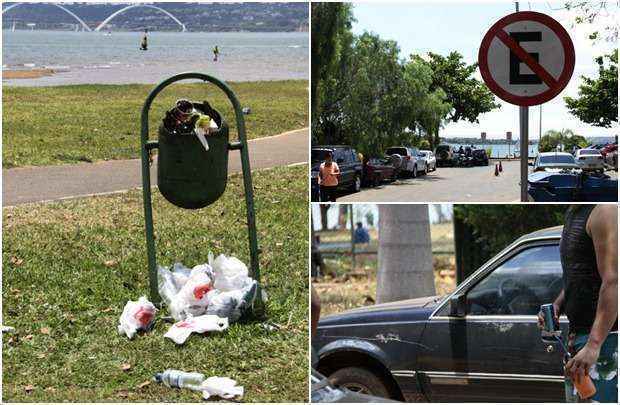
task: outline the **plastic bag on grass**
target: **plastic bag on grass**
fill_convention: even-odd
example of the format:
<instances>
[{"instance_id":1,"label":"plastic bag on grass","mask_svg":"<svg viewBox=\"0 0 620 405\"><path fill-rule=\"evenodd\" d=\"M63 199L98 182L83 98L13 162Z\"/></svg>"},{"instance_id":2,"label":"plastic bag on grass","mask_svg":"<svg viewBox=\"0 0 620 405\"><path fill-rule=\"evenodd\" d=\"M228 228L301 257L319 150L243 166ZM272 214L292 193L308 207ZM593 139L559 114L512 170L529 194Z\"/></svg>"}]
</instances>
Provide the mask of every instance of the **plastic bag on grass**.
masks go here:
<instances>
[{"instance_id":1,"label":"plastic bag on grass","mask_svg":"<svg viewBox=\"0 0 620 405\"><path fill-rule=\"evenodd\" d=\"M249 276L249 272L247 266L237 258L233 257L228 257L222 254L213 260L213 256L210 252L209 257L209 263L213 269L214 273L214 286L217 290L224 291L230 291L245 288L250 285L253 280Z\"/></svg>"},{"instance_id":2,"label":"plastic bag on grass","mask_svg":"<svg viewBox=\"0 0 620 405\"><path fill-rule=\"evenodd\" d=\"M172 271L160 266L158 269L158 286L160 295L168 308L172 317L177 321L181 321L189 315L197 316L204 314L209 303L209 298L208 294L213 288L213 282L212 280L213 272L210 266L205 264L196 266L191 270L179 263L173 266Z\"/></svg>"},{"instance_id":3,"label":"plastic bag on grass","mask_svg":"<svg viewBox=\"0 0 620 405\"><path fill-rule=\"evenodd\" d=\"M231 399L237 397L242 397L244 393L244 386L239 386L235 380L225 377L208 377L201 385L201 387L203 394L203 399L208 399L212 396L217 396L224 399Z\"/></svg>"},{"instance_id":4,"label":"plastic bag on grass","mask_svg":"<svg viewBox=\"0 0 620 405\"><path fill-rule=\"evenodd\" d=\"M130 340L134 337L138 330L149 330L153 322L157 309L145 296L138 298L138 301L128 301L125 306L119 320L118 330L119 334L125 334Z\"/></svg>"},{"instance_id":5,"label":"plastic bag on grass","mask_svg":"<svg viewBox=\"0 0 620 405\"><path fill-rule=\"evenodd\" d=\"M221 292L218 290L214 290L206 313L228 318L230 322L235 322L240 318L247 309L251 308L258 291L258 283L254 280L250 279L250 284L243 288L231 291Z\"/></svg>"},{"instance_id":6,"label":"plastic bag on grass","mask_svg":"<svg viewBox=\"0 0 620 405\"><path fill-rule=\"evenodd\" d=\"M170 338L172 340L177 344L183 344L192 333L202 333L216 331L222 331L228 328L229 324L227 318L221 318L215 315L205 315L194 317L190 315L186 318L188 319L173 324L164 337Z\"/></svg>"}]
</instances>

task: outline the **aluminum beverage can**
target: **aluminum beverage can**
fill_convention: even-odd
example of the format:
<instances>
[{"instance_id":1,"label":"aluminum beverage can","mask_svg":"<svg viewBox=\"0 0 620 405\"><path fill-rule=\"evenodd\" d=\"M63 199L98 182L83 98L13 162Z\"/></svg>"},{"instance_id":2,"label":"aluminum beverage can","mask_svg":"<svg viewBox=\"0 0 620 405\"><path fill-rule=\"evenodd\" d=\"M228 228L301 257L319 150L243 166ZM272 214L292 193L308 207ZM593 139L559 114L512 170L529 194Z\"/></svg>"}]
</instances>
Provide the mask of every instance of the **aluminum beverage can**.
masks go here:
<instances>
[{"instance_id":1,"label":"aluminum beverage can","mask_svg":"<svg viewBox=\"0 0 620 405\"><path fill-rule=\"evenodd\" d=\"M551 333L557 331L554 318L554 313L553 304L543 304L540 309L544 319L544 328L545 332Z\"/></svg>"}]
</instances>

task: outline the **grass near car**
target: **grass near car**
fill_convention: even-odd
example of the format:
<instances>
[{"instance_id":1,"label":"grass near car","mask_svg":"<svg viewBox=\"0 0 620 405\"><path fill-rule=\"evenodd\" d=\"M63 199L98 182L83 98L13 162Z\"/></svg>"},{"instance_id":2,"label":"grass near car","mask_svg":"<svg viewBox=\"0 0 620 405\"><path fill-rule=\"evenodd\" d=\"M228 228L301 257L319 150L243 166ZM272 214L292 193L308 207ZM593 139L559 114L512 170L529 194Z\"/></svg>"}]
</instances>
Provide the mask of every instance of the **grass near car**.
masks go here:
<instances>
[{"instance_id":1,"label":"grass near car","mask_svg":"<svg viewBox=\"0 0 620 405\"><path fill-rule=\"evenodd\" d=\"M171 368L233 378L245 387L244 401L267 402L307 401L307 310L308 292L307 271L308 249L306 166L258 171L254 173L257 217L261 255L262 282L269 296L265 319L248 320L232 326L222 333L206 336L192 335L182 347L163 337L171 324L158 320L153 331L130 340L116 332L118 319L127 300L134 300L148 292L148 281L141 192L137 189L123 194L43 204L26 205L3 209L3 324L15 328L15 333L3 335L3 400L13 402L86 402L95 401L198 402L201 395L192 391L171 389L149 382L154 373ZM168 265L178 261L190 266L206 262L208 253L235 255L247 264L249 260L241 175L232 175L224 197L206 209L193 211L176 208L164 200L158 192L154 193L154 217L159 264ZM266 322L277 327L275 331L267 327Z\"/></svg>"},{"instance_id":2,"label":"grass near car","mask_svg":"<svg viewBox=\"0 0 620 405\"><path fill-rule=\"evenodd\" d=\"M50 87L15 87L5 86L3 90L3 168L31 165L46 165L118 159L139 158L140 112L145 99L155 85L74 85ZM308 81L269 81L230 83L242 106L251 108L251 113L245 116L247 135L249 139L273 135L308 126ZM171 85L156 98L150 112L150 130L151 138L155 137L164 112L172 107L177 99L184 98L197 101L208 100L227 120L231 128L231 140L236 137L235 119L229 102L223 92L212 85L191 83Z\"/></svg>"}]
</instances>

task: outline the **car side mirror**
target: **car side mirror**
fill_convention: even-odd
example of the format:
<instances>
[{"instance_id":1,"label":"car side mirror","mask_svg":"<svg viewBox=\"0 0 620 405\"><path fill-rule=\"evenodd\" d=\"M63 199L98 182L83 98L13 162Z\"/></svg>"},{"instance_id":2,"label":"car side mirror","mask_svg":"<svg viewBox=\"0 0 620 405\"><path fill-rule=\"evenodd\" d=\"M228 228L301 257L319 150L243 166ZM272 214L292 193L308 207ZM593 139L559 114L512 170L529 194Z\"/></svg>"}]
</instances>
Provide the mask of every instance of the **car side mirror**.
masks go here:
<instances>
[{"instance_id":1,"label":"car side mirror","mask_svg":"<svg viewBox=\"0 0 620 405\"><path fill-rule=\"evenodd\" d=\"M466 303L466 299L465 295L461 294L457 294L450 298L450 316L459 317L465 317L467 308Z\"/></svg>"}]
</instances>

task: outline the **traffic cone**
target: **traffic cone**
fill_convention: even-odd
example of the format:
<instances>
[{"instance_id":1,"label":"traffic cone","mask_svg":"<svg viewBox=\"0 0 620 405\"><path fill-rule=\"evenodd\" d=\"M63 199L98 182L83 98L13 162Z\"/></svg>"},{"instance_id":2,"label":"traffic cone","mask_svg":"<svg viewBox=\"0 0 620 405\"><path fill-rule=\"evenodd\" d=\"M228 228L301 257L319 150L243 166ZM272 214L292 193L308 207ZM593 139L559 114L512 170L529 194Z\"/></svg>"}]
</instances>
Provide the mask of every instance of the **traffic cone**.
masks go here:
<instances>
[{"instance_id":1,"label":"traffic cone","mask_svg":"<svg viewBox=\"0 0 620 405\"><path fill-rule=\"evenodd\" d=\"M495 166L495 176L499 176L499 171L497 163Z\"/></svg>"},{"instance_id":2,"label":"traffic cone","mask_svg":"<svg viewBox=\"0 0 620 405\"><path fill-rule=\"evenodd\" d=\"M503 170L501 160L499 162L499 172L502 172Z\"/></svg>"}]
</instances>

